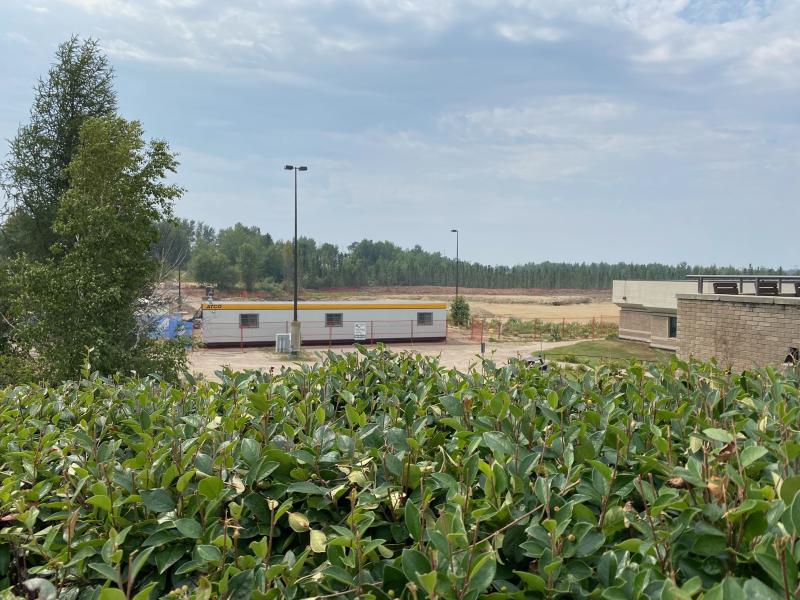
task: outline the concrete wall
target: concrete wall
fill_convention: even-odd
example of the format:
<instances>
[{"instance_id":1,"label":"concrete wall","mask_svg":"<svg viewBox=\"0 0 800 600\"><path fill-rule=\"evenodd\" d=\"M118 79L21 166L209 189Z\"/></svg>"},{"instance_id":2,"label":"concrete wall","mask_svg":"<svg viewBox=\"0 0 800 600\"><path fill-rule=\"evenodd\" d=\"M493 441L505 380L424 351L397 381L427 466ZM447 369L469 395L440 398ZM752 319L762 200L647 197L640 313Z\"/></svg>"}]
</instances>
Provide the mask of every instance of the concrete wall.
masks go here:
<instances>
[{"instance_id":1,"label":"concrete wall","mask_svg":"<svg viewBox=\"0 0 800 600\"><path fill-rule=\"evenodd\" d=\"M673 281L638 281L614 280L612 286L612 301L622 307L635 305L652 309L664 309L673 311L677 310L677 302L676 295L680 293L693 293L697 291L697 283L689 280Z\"/></svg>"},{"instance_id":2,"label":"concrete wall","mask_svg":"<svg viewBox=\"0 0 800 600\"><path fill-rule=\"evenodd\" d=\"M679 294L677 298L679 357L687 360L690 356L703 360L714 358L723 366L730 367L738 371L757 366L782 364L790 347L800 347L800 297L769 297L696 294Z\"/></svg>"}]
</instances>

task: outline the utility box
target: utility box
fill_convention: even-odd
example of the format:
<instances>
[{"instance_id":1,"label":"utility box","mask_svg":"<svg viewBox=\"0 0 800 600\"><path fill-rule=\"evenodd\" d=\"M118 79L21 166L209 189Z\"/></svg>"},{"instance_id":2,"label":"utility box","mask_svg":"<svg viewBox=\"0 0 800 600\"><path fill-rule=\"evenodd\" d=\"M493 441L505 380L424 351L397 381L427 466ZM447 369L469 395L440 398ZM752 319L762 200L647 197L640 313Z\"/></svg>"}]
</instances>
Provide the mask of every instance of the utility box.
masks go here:
<instances>
[{"instance_id":1,"label":"utility box","mask_svg":"<svg viewBox=\"0 0 800 600\"><path fill-rule=\"evenodd\" d=\"M276 335L275 342L276 353L281 353L288 354L291 350L291 333L281 333Z\"/></svg>"}]
</instances>

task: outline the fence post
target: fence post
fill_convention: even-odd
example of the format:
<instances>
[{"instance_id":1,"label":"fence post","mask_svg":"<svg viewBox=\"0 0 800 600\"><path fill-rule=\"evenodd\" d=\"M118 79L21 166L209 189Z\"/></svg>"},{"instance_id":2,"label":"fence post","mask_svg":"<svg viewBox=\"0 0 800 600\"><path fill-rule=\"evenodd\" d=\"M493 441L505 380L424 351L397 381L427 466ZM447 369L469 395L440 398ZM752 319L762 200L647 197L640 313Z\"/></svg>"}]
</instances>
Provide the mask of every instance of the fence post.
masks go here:
<instances>
[{"instance_id":1,"label":"fence post","mask_svg":"<svg viewBox=\"0 0 800 600\"><path fill-rule=\"evenodd\" d=\"M562 340L565 338L565 318L562 318L561 336Z\"/></svg>"},{"instance_id":2,"label":"fence post","mask_svg":"<svg viewBox=\"0 0 800 600\"><path fill-rule=\"evenodd\" d=\"M411 345L413 348L414 340L414 323L413 318L411 321L410 319L411 329Z\"/></svg>"},{"instance_id":3,"label":"fence post","mask_svg":"<svg viewBox=\"0 0 800 600\"><path fill-rule=\"evenodd\" d=\"M592 321L592 338L594 338L596 337L595 330L595 319L593 316Z\"/></svg>"},{"instance_id":4,"label":"fence post","mask_svg":"<svg viewBox=\"0 0 800 600\"><path fill-rule=\"evenodd\" d=\"M243 341L243 329L241 325L240 326L240 349L242 353L244 352Z\"/></svg>"},{"instance_id":5,"label":"fence post","mask_svg":"<svg viewBox=\"0 0 800 600\"><path fill-rule=\"evenodd\" d=\"M373 345L375 344L374 329L374 321L370 321L370 336L372 344Z\"/></svg>"},{"instance_id":6,"label":"fence post","mask_svg":"<svg viewBox=\"0 0 800 600\"><path fill-rule=\"evenodd\" d=\"M449 323L445 317L445 344L447 344L449 332Z\"/></svg>"}]
</instances>

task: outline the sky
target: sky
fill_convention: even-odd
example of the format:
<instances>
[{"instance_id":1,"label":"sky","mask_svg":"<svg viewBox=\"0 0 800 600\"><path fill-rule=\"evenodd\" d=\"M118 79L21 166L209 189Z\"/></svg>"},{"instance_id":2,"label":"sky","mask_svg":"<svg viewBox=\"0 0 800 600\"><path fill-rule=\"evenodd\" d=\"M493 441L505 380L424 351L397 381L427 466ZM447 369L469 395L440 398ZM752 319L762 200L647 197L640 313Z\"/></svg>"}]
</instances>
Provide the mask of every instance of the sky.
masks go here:
<instances>
[{"instance_id":1,"label":"sky","mask_svg":"<svg viewBox=\"0 0 800 600\"><path fill-rule=\"evenodd\" d=\"M460 230L460 258L494 265L554 260L798 266L800 230L800 0L0 0L0 156L29 113L36 78L46 73L57 45L73 34L96 37L114 65L121 115L141 121L148 136L167 140L182 162L175 180L187 190L175 212L220 228L243 222L286 240L293 232L293 180L284 163L309 166L299 177L299 234L342 246L368 237L455 255L454 227Z\"/></svg>"}]
</instances>

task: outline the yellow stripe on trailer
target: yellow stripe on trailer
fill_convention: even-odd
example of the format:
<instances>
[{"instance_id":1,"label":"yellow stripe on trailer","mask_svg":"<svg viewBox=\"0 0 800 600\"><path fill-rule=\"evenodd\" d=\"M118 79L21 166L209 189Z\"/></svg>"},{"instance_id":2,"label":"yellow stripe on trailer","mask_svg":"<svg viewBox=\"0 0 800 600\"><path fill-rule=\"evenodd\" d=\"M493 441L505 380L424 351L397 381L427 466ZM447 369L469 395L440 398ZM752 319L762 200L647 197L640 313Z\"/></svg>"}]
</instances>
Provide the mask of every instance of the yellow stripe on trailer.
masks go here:
<instances>
[{"instance_id":1,"label":"yellow stripe on trailer","mask_svg":"<svg viewBox=\"0 0 800 600\"><path fill-rule=\"evenodd\" d=\"M298 304L298 310L369 310L376 309L380 310L389 309L447 309L447 303L421 303L411 304L391 303L389 304ZM203 303L202 310L293 310L293 303L223 303L219 304L211 303Z\"/></svg>"}]
</instances>

